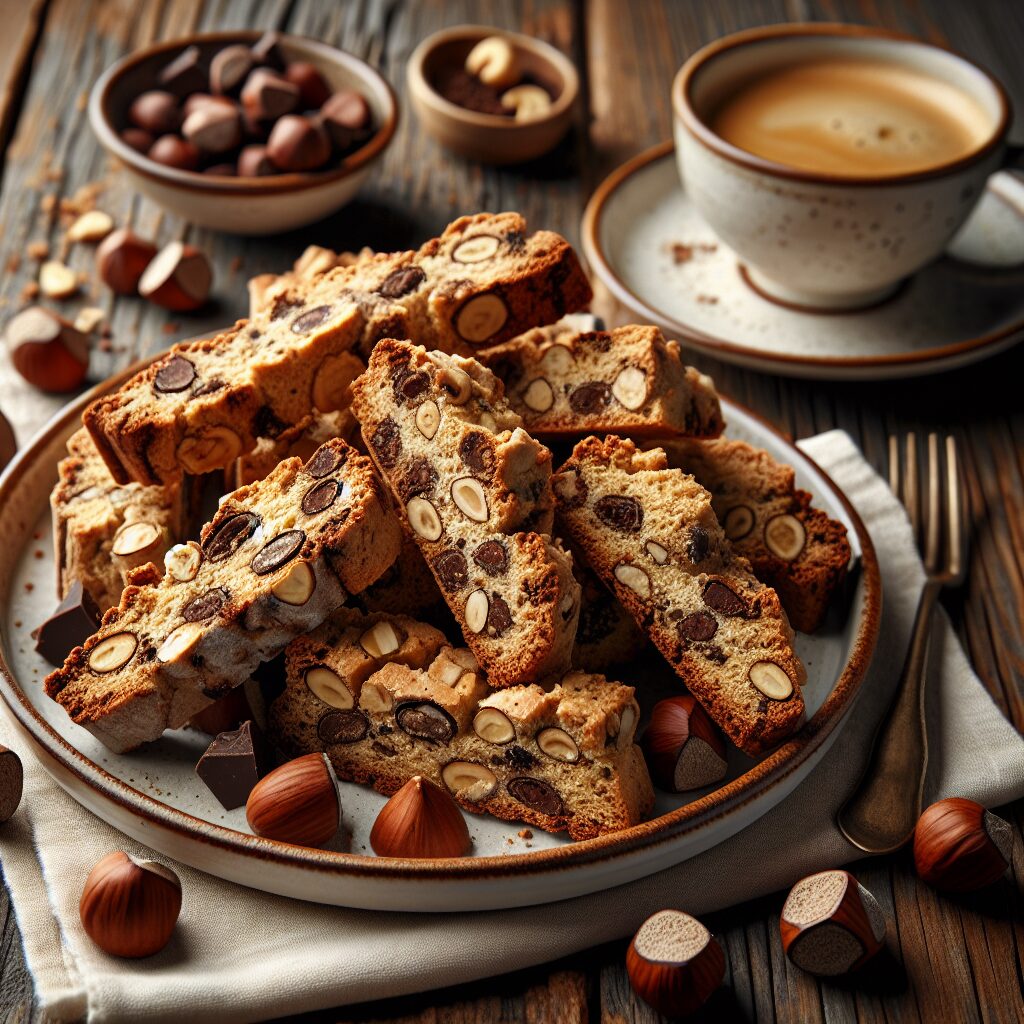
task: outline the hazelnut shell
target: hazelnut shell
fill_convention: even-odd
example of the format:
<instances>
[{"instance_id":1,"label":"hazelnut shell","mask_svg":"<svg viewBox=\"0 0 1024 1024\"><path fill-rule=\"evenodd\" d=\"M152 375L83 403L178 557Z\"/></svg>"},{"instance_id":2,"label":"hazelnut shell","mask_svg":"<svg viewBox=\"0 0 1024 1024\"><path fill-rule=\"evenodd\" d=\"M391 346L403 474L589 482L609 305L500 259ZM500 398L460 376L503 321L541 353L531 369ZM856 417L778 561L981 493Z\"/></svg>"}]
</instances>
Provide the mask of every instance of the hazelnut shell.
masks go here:
<instances>
[{"instance_id":1,"label":"hazelnut shell","mask_svg":"<svg viewBox=\"0 0 1024 1024\"><path fill-rule=\"evenodd\" d=\"M378 856L410 858L447 858L464 856L471 849L471 842L464 816L450 795L428 779L414 775L382 808L371 830L370 844Z\"/></svg>"},{"instance_id":2,"label":"hazelnut shell","mask_svg":"<svg viewBox=\"0 0 1024 1024\"><path fill-rule=\"evenodd\" d=\"M301 846L322 847L334 837L340 824L341 812L336 783L326 755L321 753L312 753L286 763L273 771L257 783L246 802L246 818L254 833L262 837Z\"/></svg>"},{"instance_id":3,"label":"hazelnut shell","mask_svg":"<svg viewBox=\"0 0 1024 1024\"><path fill-rule=\"evenodd\" d=\"M913 839L913 852L916 871L921 878L938 889L954 892L973 891L992 884L1005 875L1012 856L1012 830L1007 822L988 811L980 804L964 798L947 798L933 804L924 811L915 828Z\"/></svg>"}]
</instances>

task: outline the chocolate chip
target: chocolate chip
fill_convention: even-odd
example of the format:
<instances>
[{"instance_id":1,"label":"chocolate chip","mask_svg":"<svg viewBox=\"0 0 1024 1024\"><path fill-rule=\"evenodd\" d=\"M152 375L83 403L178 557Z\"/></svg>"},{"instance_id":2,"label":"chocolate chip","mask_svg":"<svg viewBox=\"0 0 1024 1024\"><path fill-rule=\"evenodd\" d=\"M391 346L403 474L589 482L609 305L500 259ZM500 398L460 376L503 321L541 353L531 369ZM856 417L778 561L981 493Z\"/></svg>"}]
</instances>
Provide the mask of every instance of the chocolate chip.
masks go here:
<instances>
[{"instance_id":1,"label":"chocolate chip","mask_svg":"<svg viewBox=\"0 0 1024 1024\"><path fill-rule=\"evenodd\" d=\"M365 714L355 709L331 710L324 713L320 718L317 725L317 735L324 744L330 745L357 742L365 737L369 730L369 722Z\"/></svg>"},{"instance_id":2,"label":"chocolate chip","mask_svg":"<svg viewBox=\"0 0 1024 1024\"><path fill-rule=\"evenodd\" d=\"M443 589L448 592L456 592L468 584L468 567L466 559L460 552L450 548L434 558L431 565L440 582Z\"/></svg>"},{"instance_id":3,"label":"chocolate chip","mask_svg":"<svg viewBox=\"0 0 1024 1024\"><path fill-rule=\"evenodd\" d=\"M703 641L710 640L715 634L717 630L717 622L714 617L706 612L699 611L690 614L679 621L676 627L681 638L694 641Z\"/></svg>"},{"instance_id":4,"label":"chocolate chip","mask_svg":"<svg viewBox=\"0 0 1024 1024\"><path fill-rule=\"evenodd\" d=\"M499 541L491 540L480 545L473 554L474 562L492 576L503 575L507 570L508 559L506 549Z\"/></svg>"},{"instance_id":5,"label":"chocolate chip","mask_svg":"<svg viewBox=\"0 0 1024 1024\"><path fill-rule=\"evenodd\" d=\"M710 546L710 538L707 532L703 527L695 525L691 528L689 538L689 556L691 561L695 564L699 563L707 556Z\"/></svg>"},{"instance_id":6,"label":"chocolate chip","mask_svg":"<svg viewBox=\"0 0 1024 1024\"><path fill-rule=\"evenodd\" d=\"M430 383L429 375L424 371L412 372L407 371L395 378L393 384L396 395L399 399L414 401L429 389Z\"/></svg>"},{"instance_id":7,"label":"chocolate chip","mask_svg":"<svg viewBox=\"0 0 1024 1024\"><path fill-rule=\"evenodd\" d=\"M386 417L375 429L370 439L370 444L374 450L381 465L388 469L393 468L401 455L402 445L399 427L391 417Z\"/></svg>"},{"instance_id":8,"label":"chocolate chip","mask_svg":"<svg viewBox=\"0 0 1024 1024\"><path fill-rule=\"evenodd\" d=\"M520 746L514 744L506 749L503 756L506 763L511 767L517 770L525 770L530 768L536 763L536 759L531 753Z\"/></svg>"},{"instance_id":9,"label":"chocolate chip","mask_svg":"<svg viewBox=\"0 0 1024 1024\"><path fill-rule=\"evenodd\" d=\"M194 390L192 395L193 399L215 393L223 389L226 385L223 380L215 378L205 382Z\"/></svg>"},{"instance_id":10,"label":"chocolate chip","mask_svg":"<svg viewBox=\"0 0 1024 1024\"><path fill-rule=\"evenodd\" d=\"M251 560L250 566L257 575L266 575L280 568L297 555L305 542L306 536L305 532L301 530L289 530L280 534L268 542Z\"/></svg>"},{"instance_id":11,"label":"chocolate chip","mask_svg":"<svg viewBox=\"0 0 1024 1024\"><path fill-rule=\"evenodd\" d=\"M303 497L301 503L301 510L308 515L314 515L322 512L329 508L335 501L340 491L339 483L333 479L323 480L309 488Z\"/></svg>"},{"instance_id":12,"label":"chocolate chip","mask_svg":"<svg viewBox=\"0 0 1024 1024\"><path fill-rule=\"evenodd\" d=\"M401 729L412 736L435 742L448 743L458 730L455 721L447 712L430 702L411 702L400 705L396 711L396 722Z\"/></svg>"},{"instance_id":13,"label":"chocolate chip","mask_svg":"<svg viewBox=\"0 0 1024 1024\"><path fill-rule=\"evenodd\" d=\"M493 637L499 637L513 625L513 619L510 609L505 600L496 594L493 594L490 603L486 623L486 628L489 635Z\"/></svg>"},{"instance_id":14,"label":"chocolate chip","mask_svg":"<svg viewBox=\"0 0 1024 1024\"><path fill-rule=\"evenodd\" d=\"M415 290L425 279L426 275L420 268L413 266L396 269L387 277L378 290L379 294L388 298L398 298Z\"/></svg>"},{"instance_id":15,"label":"chocolate chip","mask_svg":"<svg viewBox=\"0 0 1024 1024\"><path fill-rule=\"evenodd\" d=\"M334 473L342 464L344 460L342 454L337 449L324 445L314 454L305 467L305 472L316 480Z\"/></svg>"},{"instance_id":16,"label":"chocolate chip","mask_svg":"<svg viewBox=\"0 0 1024 1024\"><path fill-rule=\"evenodd\" d=\"M297 316L292 323L290 328L293 333L302 334L312 330L322 324L329 316L333 307L329 305L322 305L313 308Z\"/></svg>"},{"instance_id":17,"label":"chocolate chip","mask_svg":"<svg viewBox=\"0 0 1024 1024\"><path fill-rule=\"evenodd\" d=\"M261 437L277 438L285 430L288 425L278 418L269 406L263 405L257 412L254 418L254 432Z\"/></svg>"},{"instance_id":18,"label":"chocolate chip","mask_svg":"<svg viewBox=\"0 0 1024 1024\"><path fill-rule=\"evenodd\" d=\"M561 797L548 783L529 777L524 776L511 779L507 784L507 789L510 795L521 803L543 815L550 817L560 816L564 812L564 807Z\"/></svg>"},{"instance_id":19,"label":"chocolate chip","mask_svg":"<svg viewBox=\"0 0 1024 1024\"><path fill-rule=\"evenodd\" d=\"M260 524L260 517L250 512L242 512L231 516L221 522L211 533L202 544L204 554L211 561L220 561L229 557L254 533Z\"/></svg>"},{"instance_id":20,"label":"chocolate chip","mask_svg":"<svg viewBox=\"0 0 1024 1024\"><path fill-rule=\"evenodd\" d=\"M194 365L187 359L181 356L175 355L158 370L155 376L154 385L157 391L163 393L176 393L187 389L193 382L197 375Z\"/></svg>"},{"instance_id":21,"label":"chocolate chip","mask_svg":"<svg viewBox=\"0 0 1024 1024\"><path fill-rule=\"evenodd\" d=\"M212 618L221 608L228 599L228 592L222 588L211 588L201 595L194 598L187 603L182 610L182 616L186 622L199 622Z\"/></svg>"},{"instance_id":22,"label":"chocolate chip","mask_svg":"<svg viewBox=\"0 0 1024 1024\"><path fill-rule=\"evenodd\" d=\"M705 587L703 597L705 604L724 615L734 617L747 615L747 603L726 585L718 581L711 581Z\"/></svg>"},{"instance_id":23,"label":"chocolate chip","mask_svg":"<svg viewBox=\"0 0 1024 1024\"><path fill-rule=\"evenodd\" d=\"M468 432L459 444L459 454L466 466L475 474L487 477L492 476L494 463L494 454L489 435L482 431L474 430Z\"/></svg>"},{"instance_id":24,"label":"chocolate chip","mask_svg":"<svg viewBox=\"0 0 1024 1024\"><path fill-rule=\"evenodd\" d=\"M418 458L413 460L399 482L397 489L405 501L418 494L430 494L434 489L438 480L438 475L432 464L426 458Z\"/></svg>"},{"instance_id":25,"label":"chocolate chip","mask_svg":"<svg viewBox=\"0 0 1024 1024\"><path fill-rule=\"evenodd\" d=\"M592 415L598 413L610 403L612 396L611 386L603 382L588 382L574 389L569 396L569 402L573 411L582 415Z\"/></svg>"},{"instance_id":26,"label":"chocolate chip","mask_svg":"<svg viewBox=\"0 0 1024 1024\"><path fill-rule=\"evenodd\" d=\"M595 513L599 519L611 528L624 532L636 532L642 528L644 520L643 506L634 498L622 495L607 495L597 500L594 507Z\"/></svg>"}]
</instances>

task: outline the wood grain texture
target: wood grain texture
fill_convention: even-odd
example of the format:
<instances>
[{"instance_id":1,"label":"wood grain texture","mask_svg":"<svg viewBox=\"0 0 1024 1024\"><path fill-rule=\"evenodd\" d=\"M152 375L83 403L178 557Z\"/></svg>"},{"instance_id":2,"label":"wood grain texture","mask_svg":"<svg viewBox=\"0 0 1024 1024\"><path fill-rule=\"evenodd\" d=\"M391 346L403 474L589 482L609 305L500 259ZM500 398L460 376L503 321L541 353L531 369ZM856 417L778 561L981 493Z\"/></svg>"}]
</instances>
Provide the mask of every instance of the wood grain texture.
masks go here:
<instances>
[{"instance_id":1,"label":"wood grain texture","mask_svg":"<svg viewBox=\"0 0 1024 1024\"><path fill-rule=\"evenodd\" d=\"M402 248L417 244L459 213L512 208L578 242L579 216L594 186L621 161L670 135L669 82L683 60L706 41L742 27L786 20L840 20L881 24L956 47L1000 76L1024 107L1024 7L999 0L888 0L732 0L713 4L687 0L542 0L357 0L332 4L308 0L34 0L11 7L0 48L0 152L2 158L0 319L18 309L38 269L25 248L42 241L87 277L82 296L63 305L70 312L93 300L107 311L113 330L113 349L94 353L91 377L98 380L135 357L232 321L246 310L245 279L256 273L282 269L311 241L335 248ZM112 60L146 42L200 29L257 26L285 29L337 43L378 65L398 91L403 114L396 140L356 203L311 228L271 239L240 240L187 226L129 191L97 146L81 114L89 85ZM908 854L853 865L854 874L875 894L889 922L886 954L854 981L819 982L793 968L782 953L777 924L783 893L709 916L706 922L721 939L729 964L725 986L698 1020L844 1023L1024 1020L1021 963L1024 946L1024 844L1018 841L1010 880L984 894L950 900L916 883ZM962 444L974 534L967 585L946 602L974 665L999 707L1024 730L1024 405L1020 397L1024 346L977 366L921 381L857 385L789 380L747 372L694 353L692 361L714 376L722 391L749 405L796 438L837 426L849 431L875 467L885 471L887 434L897 430L953 429ZM468 21L527 31L560 46L580 67L583 87L574 129L554 155L524 167L496 170L451 157L421 134L405 101L404 66L415 43L437 28ZM625 943L613 943L564 962L454 989L296 1018L304 1021L525 1022L652 1024L659 1019L629 988L623 965ZM208 251L216 267L215 302L195 316L170 316L135 299L114 299L93 280L91 247L65 248L59 202L97 180L104 186L96 205L158 242L184 237ZM26 1021L37 1016L6 891L0 894L0 1018ZM0 402L22 441L63 402L34 393L0 359ZM1024 802L1003 810L1021 837Z\"/></svg>"}]
</instances>

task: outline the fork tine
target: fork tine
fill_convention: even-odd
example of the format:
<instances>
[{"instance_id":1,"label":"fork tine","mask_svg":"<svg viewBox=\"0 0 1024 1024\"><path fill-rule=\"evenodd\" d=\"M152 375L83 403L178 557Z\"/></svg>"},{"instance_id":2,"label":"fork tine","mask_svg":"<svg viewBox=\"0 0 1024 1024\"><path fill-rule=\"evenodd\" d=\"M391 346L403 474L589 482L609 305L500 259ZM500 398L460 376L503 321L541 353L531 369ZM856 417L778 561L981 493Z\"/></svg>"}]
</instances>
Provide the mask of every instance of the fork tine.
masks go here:
<instances>
[{"instance_id":1,"label":"fork tine","mask_svg":"<svg viewBox=\"0 0 1024 1024\"><path fill-rule=\"evenodd\" d=\"M920 530L920 511L918 467L916 436L914 432L910 430L905 437L905 457L902 476L903 483L902 496L910 521L913 535L916 543L920 544L921 535Z\"/></svg>"},{"instance_id":2,"label":"fork tine","mask_svg":"<svg viewBox=\"0 0 1024 1024\"><path fill-rule=\"evenodd\" d=\"M947 487L946 504L948 511L948 571L953 580L960 580L965 570L965 536L964 521L965 517L964 494L960 479L958 450L955 437L947 434L945 441L947 472L946 483Z\"/></svg>"},{"instance_id":3,"label":"fork tine","mask_svg":"<svg viewBox=\"0 0 1024 1024\"><path fill-rule=\"evenodd\" d=\"M899 439L897 435L891 433L888 437L888 481L891 490L898 500L902 501L900 466L900 456Z\"/></svg>"},{"instance_id":4,"label":"fork tine","mask_svg":"<svg viewBox=\"0 0 1024 1024\"><path fill-rule=\"evenodd\" d=\"M924 562L926 570L930 573L939 571L939 555L942 519L942 470L939 453L938 435L932 431L927 438L927 505L923 523L924 533Z\"/></svg>"}]
</instances>

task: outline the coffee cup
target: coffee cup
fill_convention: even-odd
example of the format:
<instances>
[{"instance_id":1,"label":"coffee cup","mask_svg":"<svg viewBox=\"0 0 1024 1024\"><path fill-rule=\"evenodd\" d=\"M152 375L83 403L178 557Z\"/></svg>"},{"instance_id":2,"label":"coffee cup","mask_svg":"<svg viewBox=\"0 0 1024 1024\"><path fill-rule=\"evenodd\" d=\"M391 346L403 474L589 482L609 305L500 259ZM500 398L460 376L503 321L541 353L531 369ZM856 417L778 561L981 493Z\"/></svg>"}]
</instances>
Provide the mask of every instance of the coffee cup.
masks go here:
<instances>
[{"instance_id":1,"label":"coffee cup","mask_svg":"<svg viewBox=\"0 0 1024 1024\"><path fill-rule=\"evenodd\" d=\"M885 30L844 24L798 24L763 27L723 37L694 54L677 73L672 92L677 163L688 197L720 239L737 253L745 279L769 299L820 310L860 308L882 300L910 275L942 254L981 196L988 178L1007 162L1011 107L1004 89L990 74L951 51Z\"/></svg>"}]
</instances>

